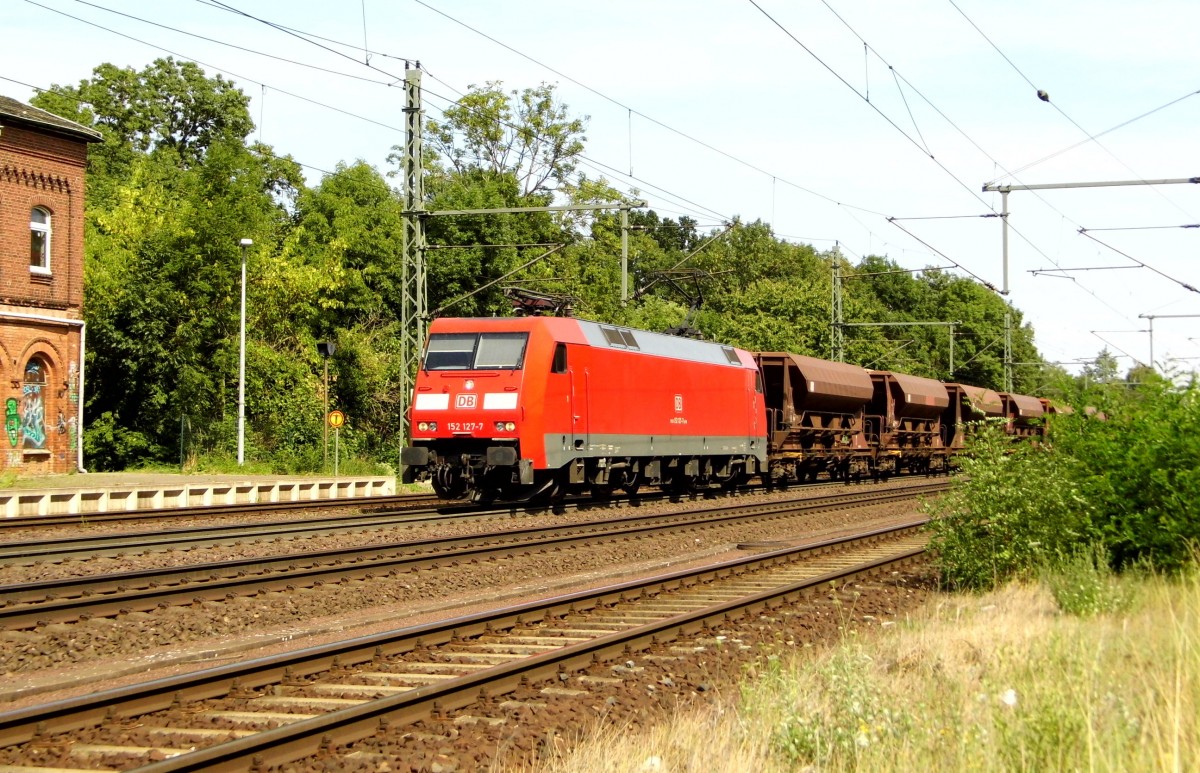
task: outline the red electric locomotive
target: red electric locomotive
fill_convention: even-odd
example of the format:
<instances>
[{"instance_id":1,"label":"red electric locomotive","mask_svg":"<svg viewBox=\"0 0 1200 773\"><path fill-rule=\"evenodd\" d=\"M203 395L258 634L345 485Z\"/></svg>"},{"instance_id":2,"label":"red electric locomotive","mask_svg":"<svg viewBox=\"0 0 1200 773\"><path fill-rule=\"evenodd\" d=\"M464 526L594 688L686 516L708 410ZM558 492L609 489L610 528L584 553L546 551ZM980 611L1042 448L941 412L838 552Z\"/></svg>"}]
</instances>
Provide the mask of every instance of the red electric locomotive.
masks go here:
<instances>
[{"instance_id":1,"label":"red electric locomotive","mask_svg":"<svg viewBox=\"0 0 1200 773\"><path fill-rule=\"evenodd\" d=\"M762 383L752 355L734 347L568 318L520 317L513 318L439 319L432 322L410 409L411 444L401 450L404 482L429 480L442 498L519 500L576 492L604 496L619 488L632 492L643 484L682 491L708 485L733 486L765 469L767 449Z\"/></svg>"}]
</instances>

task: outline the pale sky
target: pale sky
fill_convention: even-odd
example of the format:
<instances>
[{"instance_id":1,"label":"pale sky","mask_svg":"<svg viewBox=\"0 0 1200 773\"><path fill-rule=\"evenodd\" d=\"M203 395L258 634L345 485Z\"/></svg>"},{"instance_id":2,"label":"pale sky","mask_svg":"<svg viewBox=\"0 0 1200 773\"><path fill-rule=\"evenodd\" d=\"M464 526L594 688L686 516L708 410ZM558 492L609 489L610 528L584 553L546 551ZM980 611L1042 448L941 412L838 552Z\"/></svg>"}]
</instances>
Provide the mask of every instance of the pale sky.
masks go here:
<instances>
[{"instance_id":1,"label":"pale sky","mask_svg":"<svg viewBox=\"0 0 1200 773\"><path fill-rule=\"evenodd\" d=\"M661 216L689 215L706 227L734 218L769 222L778 236L826 250L837 243L850 259L884 254L908 269L954 263L998 287L1004 286L1000 221L1001 195L981 191L985 183L1040 184L1169 180L1200 176L1196 128L1200 123L1200 3L1179 0L1056 2L766 0L601 2L441 0L221 0L92 0L4 0L0 14L0 94L27 101L36 87L77 82L103 61L140 70L158 56L176 55L233 79L249 96L261 139L304 164L311 183L340 162L361 159L385 171L389 149L403 141L403 90L386 84L403 76L405 59L422 62L426 113L434 118L472 85L497 80L513 90L552 82L573 115L589 115L583 172L624 190L635 186ZM1049 361L1089 359L1108 343L1124 368L1150 358L1149 316L1154 316L1154 358L1160 368L1193 369L1200 364L1200 315L1200 298L1200 258L1200 219L1200 185L1174 184L1012 192L1009 197L1009 299L1035 327L1039 349ZM1033 270L1105 267L1047 275ZM226 8L292 29L289 34Z\"/></svg>"}]
</instances>

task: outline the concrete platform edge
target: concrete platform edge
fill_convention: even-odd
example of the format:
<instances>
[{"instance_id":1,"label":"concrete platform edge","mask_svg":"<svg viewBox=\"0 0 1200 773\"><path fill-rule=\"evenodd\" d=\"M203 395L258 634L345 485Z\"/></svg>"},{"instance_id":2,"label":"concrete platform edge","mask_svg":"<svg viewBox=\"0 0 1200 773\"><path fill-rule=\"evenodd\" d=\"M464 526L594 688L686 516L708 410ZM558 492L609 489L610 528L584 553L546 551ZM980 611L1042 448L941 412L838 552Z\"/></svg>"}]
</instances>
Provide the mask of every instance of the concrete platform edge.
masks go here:
<instances>
[{"instance_id":1,"label":"concrete platform edge","mask_svg":"<svg viewBox=\"0 0 1200 773\"><path fill-rule=\"evenodd\" d=\"M397 486L393 476L356 478L298 478L270 480L204 481L130 486L126 485L43 489L14 489L0 491L0 518L46 515L81 515L119 511L127 512L168 508L214 506L259 503L321 501L395 495Z\"/></svg>"}]
</instances>

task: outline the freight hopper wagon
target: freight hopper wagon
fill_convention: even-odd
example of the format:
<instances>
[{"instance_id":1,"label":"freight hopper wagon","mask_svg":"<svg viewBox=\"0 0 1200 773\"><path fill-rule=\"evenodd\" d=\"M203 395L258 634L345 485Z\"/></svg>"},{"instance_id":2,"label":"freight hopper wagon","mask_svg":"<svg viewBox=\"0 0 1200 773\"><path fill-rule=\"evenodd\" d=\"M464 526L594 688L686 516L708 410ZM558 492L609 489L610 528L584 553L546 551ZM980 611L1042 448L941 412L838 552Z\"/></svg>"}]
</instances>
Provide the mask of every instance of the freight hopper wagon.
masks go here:
<instances>
[{"instance_id":1,"label":"freight hopper wagon","mask_svg":"<svg viewBox=\"0 0 1200 773\"><path fill-rule=\"evenodd\" d=\"M752 355L732 347L568 318L528 317L521 318L439 319L432 322L410 409L411 444L401 451L404 482L430 480L439 497L518 501L580 492L602 497L618 489L633 493L643 484L680 492L710 485L734 486L765 469L767 448L762 385Z\"/></svg>"},{"instance_id":2,"label":"freight hopper wagon","mask_svg":"<svg viewBox=\"0 0 1200 773\"><path fill-rule=\"evenodd\" d=\"M951 402L941 418L942 443L953 454L961 452L970 433L972 424L988 420L999 421L1004 418L1004 405L1000 394L990 389L959 383L947 383L945 386Z\"/></svg>"},{"instance_id":3,"label":"freight hopper wagon","mask_svg":"<svg viewBox=\"0 0 1200 773\"><path fill-rule=\"evenodd\" d=\"M873 385L868 371L858 366L783 352L761 352L754 355L761 369L765 388L770 445L770 466L768 480L773 485L783 487L794 481L814 480L824 471L833 479L864 476L872 470L874 451L865 437L864 408L873 395Z\"/></svg>"},{"instance_id":4,"label":"freight hopper wagon","mask_svg":"<svg viewBox=\"0 0 1200 773\"><path fill-rule=\"evenodd\" d=\"M947 387L937 380L889 371L869 371L874 390L866 410L865 423L869 443L877 447L874 473L883 479L901 472L926 473L949 471L949 450L944 446L941 429L941 416L951 403Z\"/></svg>"},{"instance_id":5,"label":"freight hopper wagon","mask_svg":"<svg viewBox=\"0 0 1200 773\"><path fill-rule=\"evenodd\" d=\"M1041 438L1044 434L1044 418L1046 410L1040 398L1011 393L1000 393L1004 408L1005 427L1007 434L1019 438Z\"/></svg>"}]
</instances>

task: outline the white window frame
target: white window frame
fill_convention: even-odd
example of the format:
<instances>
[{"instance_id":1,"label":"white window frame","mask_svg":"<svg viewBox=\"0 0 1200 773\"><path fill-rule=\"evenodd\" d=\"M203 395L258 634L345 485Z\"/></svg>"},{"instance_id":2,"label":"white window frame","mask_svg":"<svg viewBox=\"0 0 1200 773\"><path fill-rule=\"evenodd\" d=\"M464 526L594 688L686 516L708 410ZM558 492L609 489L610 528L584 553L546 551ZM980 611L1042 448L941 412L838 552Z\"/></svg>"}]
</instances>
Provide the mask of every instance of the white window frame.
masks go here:
<instances>
[{"instance_id":1,"label":"white window frame","mask_svg":"<svg viewBox=\"0 0 1200 773\"><path fill-rule=\"evenodd\" d=\"M44 207L36 206L31 208L30 217L31 259L30 269L31 273L50 275L51 269L52 213ZM43 265L36 265L32 263L32 241L34 233L41 233L43 237ZM35 221L34 214L38 212L43 213L45 220L44 224Z\"/></svg>"}]
</instances>

